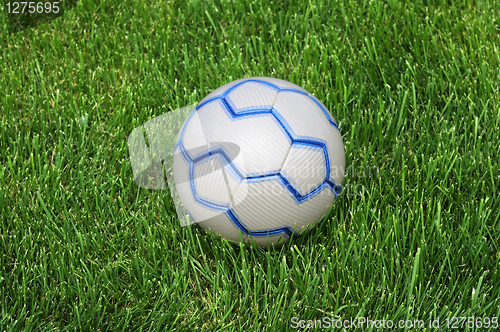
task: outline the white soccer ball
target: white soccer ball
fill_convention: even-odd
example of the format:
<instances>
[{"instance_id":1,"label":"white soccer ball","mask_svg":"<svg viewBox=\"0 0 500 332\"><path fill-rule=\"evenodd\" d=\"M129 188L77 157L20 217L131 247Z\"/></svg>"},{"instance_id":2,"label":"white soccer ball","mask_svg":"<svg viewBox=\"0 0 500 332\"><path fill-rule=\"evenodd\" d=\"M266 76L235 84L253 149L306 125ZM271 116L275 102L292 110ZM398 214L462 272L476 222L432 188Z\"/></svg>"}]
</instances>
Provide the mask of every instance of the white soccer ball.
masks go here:
<instances>
[{"instance_id":1,"label":"white soccer ball","mask_svg":"<svg viewBox=\"0 0 500 332\"><path fill-rule=\"evenodd\" d=\"M344 174L345 158L342 140L337 124L324 105L301 87L284 80L264 77L256 77L237 80L221 86L203 99L185 122L175 148L173 172L178 197L195 222L205 230L210 230L229 240L240 242L240 237L246 242L255 241L262 247L287 243L291 236L295 238L322 219L329 210L340 191Z\"/></svg>"}]
</instances>

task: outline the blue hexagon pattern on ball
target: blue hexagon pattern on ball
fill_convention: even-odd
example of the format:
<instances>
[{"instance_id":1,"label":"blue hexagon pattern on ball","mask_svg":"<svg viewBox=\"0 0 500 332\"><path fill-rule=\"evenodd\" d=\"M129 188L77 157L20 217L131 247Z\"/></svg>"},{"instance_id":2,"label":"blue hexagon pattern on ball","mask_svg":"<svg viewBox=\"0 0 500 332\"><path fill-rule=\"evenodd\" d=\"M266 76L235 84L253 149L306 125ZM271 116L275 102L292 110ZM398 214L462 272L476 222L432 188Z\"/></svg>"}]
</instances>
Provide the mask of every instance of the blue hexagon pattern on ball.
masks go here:
<instances>
[{"instance_id":1,"label":"blue hexagon pattern on ball","mask_svg":"<svg viewBox=\"0 0 500 332\"><path fill-rule=\"evenodd\" d=\"M254 241L262 247L288 242L292 235L296 237L321 220L330 209L340 191L344 175L345 159L343 143L337 124L324 105L301 87L284 80L265 77L254 77L233 81L218 88L204 98L185 122L179 135L175 149L173 174L179 198L193 220L205 230L210 230L229 240L239 242L241 237L245 242ZM228 144L239 148L235 149L227 148Z\"/></svg>"}]
</instances>

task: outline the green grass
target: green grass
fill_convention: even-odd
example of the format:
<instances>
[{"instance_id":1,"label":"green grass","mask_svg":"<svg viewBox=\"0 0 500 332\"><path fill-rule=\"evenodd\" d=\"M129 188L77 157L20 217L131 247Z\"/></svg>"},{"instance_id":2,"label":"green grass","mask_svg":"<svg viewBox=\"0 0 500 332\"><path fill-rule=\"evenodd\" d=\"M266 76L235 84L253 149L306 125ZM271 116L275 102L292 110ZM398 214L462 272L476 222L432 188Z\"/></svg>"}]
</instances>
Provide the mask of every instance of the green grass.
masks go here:
<instances>
[{"instance_id":1,"label":"green grass","mask_svg":"<svg viewBox=\"0 0 500 332\"><path fill-rule=\"evenodd\" d=\"M12 35L7 33L4 13L0 39L0 331L134 331L138 330L291 331L291 318L308 319L366 317L373 319L440 321L443 332L446 317L500 317L500 4L495 1L425 1L419 4L400 1L261 1L109 1L82 0L73 10L53 22ZM126 138L134 128L162 113L200 101L208 92L234 79L259 75L283 78L306 88L330 109L342 131L348 169L344 190L326 219L309 235L282 248L269 250L234 246L215 236L202 234L196 227L180 227L167 191L147 191L134 185ZM361 172L362 166L379 172Z\"/></svg>"}]
</instances>

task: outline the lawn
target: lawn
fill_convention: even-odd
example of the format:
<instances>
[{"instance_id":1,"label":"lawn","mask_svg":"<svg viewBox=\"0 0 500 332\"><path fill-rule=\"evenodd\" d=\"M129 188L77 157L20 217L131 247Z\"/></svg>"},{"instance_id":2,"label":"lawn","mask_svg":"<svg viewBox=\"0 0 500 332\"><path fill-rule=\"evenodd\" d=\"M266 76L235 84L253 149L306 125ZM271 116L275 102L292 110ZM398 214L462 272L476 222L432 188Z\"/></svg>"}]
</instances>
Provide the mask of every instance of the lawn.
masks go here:
<instances>
[{"instance_id":1,"label":"lawn","mask_svg":"<svg viewBox=\"0 0 500 332\"><path fill-rule=\"evenodd\" d=\"M315 324L365 318L380 323L357 330L386 330L380 324L404 322L408 331L432 330L476 330L500 329L500 285L500 1L339 1L199 1L81 0L73 9L54 21L10 35L4 9L0 13L0 192L0 331L280 331L305 330L309 319ZM343 191L325 220L308 235L279 248L265 249L235 245L191 226L181 227L168 191L140 189L134 182L126 139L134 128L163 113L198 102L212 90L237 78L265 75L285 79L307 89L329 108L343 135L347 168ZM428 328L439 319L440 329Z\"/></svg>"}]
</instances>

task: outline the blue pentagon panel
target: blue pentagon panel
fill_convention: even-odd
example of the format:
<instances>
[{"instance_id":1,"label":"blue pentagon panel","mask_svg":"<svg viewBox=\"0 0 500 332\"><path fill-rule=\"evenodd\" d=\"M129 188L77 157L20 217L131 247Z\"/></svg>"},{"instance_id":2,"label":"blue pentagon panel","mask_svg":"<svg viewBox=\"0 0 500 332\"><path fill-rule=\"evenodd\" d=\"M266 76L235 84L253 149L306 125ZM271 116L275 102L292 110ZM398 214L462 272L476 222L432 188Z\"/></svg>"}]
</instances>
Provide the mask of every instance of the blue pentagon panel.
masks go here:
<instances>
[{"instance_id":1,"label":"blue pentagon panel","mask_svg":"<svg viewBox=\"0 0 500 332\"><path fill-rule=\"evenodd\" d=\"M328 176L327 172L326 161L327 154L326 147L320 147L295 143L292 146L280 173L298 192L300 196L304 196L312 192L319 187L326 181Z\"/></svg>"}]
</instances>

